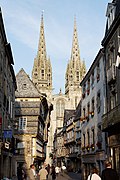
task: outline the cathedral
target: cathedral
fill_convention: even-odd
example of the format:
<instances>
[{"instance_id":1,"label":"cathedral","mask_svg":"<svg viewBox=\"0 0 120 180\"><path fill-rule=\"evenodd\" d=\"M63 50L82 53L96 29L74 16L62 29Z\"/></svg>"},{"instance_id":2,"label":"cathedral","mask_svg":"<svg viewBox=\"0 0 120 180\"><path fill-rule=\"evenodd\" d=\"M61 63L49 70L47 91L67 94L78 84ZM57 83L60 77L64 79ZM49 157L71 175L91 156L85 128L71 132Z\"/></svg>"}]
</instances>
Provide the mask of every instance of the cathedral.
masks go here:
<instances>
[{"instance_id":1,"label":"cathedral","mask_svg":"<svg viewBox=\"0 0 120 180\"><path fill-rule=\"evenodd\" d=\"M63 126L64 113L64 109L75 110L81 98L81 91L80 82L83 78L86 72L86 69L85 62L80 59L80 53L78 39L76 22L76 18L74 20L73 40L72 45L71 56L68 63L66 68L65 81L65 91L64 95L61 91L57 94L53 94L52 89L53 91L52 76L52 67L51 63L50 58L47 58L46 45L45 41L44 24L43 14L42 13L40 31L40 35L37 54L34 60L33 70L32 71L32 81L38 90L40 92L46 95L47 96L47 100L53 104L53 110L51 113L51 120L49 130L47 147L46 154L46 163L52 164L51 163L50 152L51 154L53 150L53 146L54 134L57 128L58 132Z\"/></svg>"}]
</instances>

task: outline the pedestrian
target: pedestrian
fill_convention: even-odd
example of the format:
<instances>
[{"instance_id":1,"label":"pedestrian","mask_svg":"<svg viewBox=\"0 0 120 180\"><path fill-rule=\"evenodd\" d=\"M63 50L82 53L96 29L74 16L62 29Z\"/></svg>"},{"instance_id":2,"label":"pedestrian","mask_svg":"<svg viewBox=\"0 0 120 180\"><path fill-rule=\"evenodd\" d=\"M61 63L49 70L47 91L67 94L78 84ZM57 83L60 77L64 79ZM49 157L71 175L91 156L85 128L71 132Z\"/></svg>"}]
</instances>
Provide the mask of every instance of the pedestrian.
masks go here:
<instances>
[{"instance_id":1,"label":"pedestrian","mask_svg":"<svg viewBox=\"0 0 120 180\"><path fill-rule=\"evenodd\" d=\"M55 168L56 175L58 178L59 171L60 173L60 169L57 165Z\"/></svg>"},{"instance_id":2,"label":"pedestrian","mask_svg":"<svg viewBox=\"0 0 120 180\"><path fill-rule=\"evenodd\" d=\"M52 165L51 170L52 180L55 180L56 178L56 174L54 165Z\"/></svg>"},{"instance_id":3,"label":"pedestrian","mask_svg":"<svg viewBox=\"0 0 120 180\"><path fill-rule=\"evenodd\" d=\"M38 174L39 176L39 180L46 180L47 178L48 173L46 169L45 170L45 165L42 165L42 167L39 172Z\"/></svg>"},{"instance_id":4,"label":"pedestrian","mask_svg":"<svg viewBox=\"0 0 120 180\"><path fill-rule=\"evenodd\" d=\"M98 171L96 167L93 167L90 174L87 179L88 180L101 180L100 176L98 175Z\"/></svg>"},{"instance_id":5,"label":"pedestrian","mask_svg":"<svg viewBox=\"0 0 120 180\"><path fill-rule=\"evenodd\" d=\"M50 165L48 164L46 168L46 169L48 173L49 176L50 170Z\"/></svg>"},{"instance_id":6,"label":"pedestrian","mask_svg":"<svg viewBox=\"0 0 120 180\"><path fill-rule=\"evenodd\" d=\"M22 180L27 180L27 169L26 164L25 162L22 166Z\"/></svg>"},{"instance_id":7,"label":"pedestrian","mask_svg":"<svg viewBox=\"0 0 120 180\"><path fill-rule=\"evenodd\" d=\"M112 163L109 161L108 161L105 163L106 169L105 168L102 172L102 180L119 180L119 178L116 170L112 169Z\"/></svg>"},{"instance_id":8,"label":"pedestrian","mask_svg":"<svg viewBox=\"0 0 120 180\"><path fill-rule=\"evenodd\" d=\"M64 174L66 170L66 166L64 165L63 164L62 169L63 174Z\"/></svg>"},{"instance_id":9,"label":"pedestrian","mask_svg":"<svg viewBox=\"0 0 120 180\"><path fill-rule=\"evenodd\" d=\"M18 180L22 180L22 165L20 163L17 168L17 176Z\"/></svg>"},{"instance_id":10,"label":"pedestrian","mask_svg":"<svg viewBox=\"0 0 120 180\"><path fill-rule=\"evenodd\" d=\"M37 176L36 173L34 164L32 164L30 165L29 174L29 180L35 180Z\"/></svg>"}]
</instances>

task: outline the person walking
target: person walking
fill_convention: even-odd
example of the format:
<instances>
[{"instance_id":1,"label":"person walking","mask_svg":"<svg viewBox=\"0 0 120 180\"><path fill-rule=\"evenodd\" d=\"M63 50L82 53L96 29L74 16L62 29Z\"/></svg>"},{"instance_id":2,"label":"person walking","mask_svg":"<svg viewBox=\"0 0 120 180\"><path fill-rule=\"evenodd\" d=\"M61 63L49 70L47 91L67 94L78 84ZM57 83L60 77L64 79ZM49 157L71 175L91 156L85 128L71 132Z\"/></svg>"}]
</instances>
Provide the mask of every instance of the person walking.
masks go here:
<instances>
[{"instance_id":1,"label":"person walking","mask_svg":"<svg viewBox=\"0 0 120 180\"><path fill-rule=\"evenodd\" d=\"M47 176L48 174L47 170L46 170L44 165L42 165L42 167L39 172L38 174L39 176L39 180L47 180Z\"/></svg>"},{"instance_id":2,"label":"person walking","mask_svg":"<svg viewBox=\"0 0 120 180\"><path fill-rule=\"evenodd\" d=\"M105 165L106 167L107 168L102 171L102 180L119 180L119 178L116 170L112 169L112 163L108 161L107 161Z\"/></svg>"},{"instance_id":3,"label":"person walking","mask_svg":"<svg viewBox=\"0 0 120 180\"><path fill-rule=\"evenodd\" d=\"M51 170L52 180L55 180L56 178L56 174L54 165L52 165Z\"/></svg>"},{"instance_id":4,"label":"person walking","mask_svg":"<svg viewBox=\"0 0 120 180\"><path fill-rule=\"evenodd\" d=\"M19 166L17 168L17 176L18 180L22 180L22 165L20 163Z\"/></svg>"},{"instance_id":5,"label":"person walking","mask_svg":"<svg viewBox=\"0 0 120 180\"><path fill-rule=\"evenodd\" d=\"M36 175L35 168L34 164L32 164L30 165L29 174L29 180L35 180L36 179Z\"/></svg>"},{"instance_id":6,"label":"person walking","mask_svg":"<svg viewBox=\"0 0 120 180\"><path fill-rule=\"evenodd\" d=\"M100 176L98 175L98 171L96 167L93 167L91 172L87 179L88 180L101 180Z\"/></svg>"},{"instance_id":7,"label":"person walking","mask_svg":"<svg viewBox=\"0 0 120 180\"><path fill-rule=\"evenodd\" d=\"M60 169L57 165L55 168L56 175L58 178L59 171L60 173Z\"/></svg>"}]
</instances>

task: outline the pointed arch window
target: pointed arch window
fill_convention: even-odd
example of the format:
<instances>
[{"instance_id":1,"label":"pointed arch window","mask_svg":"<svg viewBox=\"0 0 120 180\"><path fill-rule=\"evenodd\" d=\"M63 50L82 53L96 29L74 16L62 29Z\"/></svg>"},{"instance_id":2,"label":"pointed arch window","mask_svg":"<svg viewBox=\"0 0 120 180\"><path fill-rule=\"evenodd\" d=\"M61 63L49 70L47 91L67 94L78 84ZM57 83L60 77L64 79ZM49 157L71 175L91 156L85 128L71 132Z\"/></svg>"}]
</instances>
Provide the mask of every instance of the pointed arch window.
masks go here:
<instances>
[{"instance_id":1,"label":"pointed arch window","mask_svg":"<svg viewBox=\"0 0 120 180\"><path fill-rule=\"evenodd\" d=\"M64 114L65 104L64 100L61 99L57 101L56 106L56 116L59 117L63 117Z\"/></svg>"}]
</instances>

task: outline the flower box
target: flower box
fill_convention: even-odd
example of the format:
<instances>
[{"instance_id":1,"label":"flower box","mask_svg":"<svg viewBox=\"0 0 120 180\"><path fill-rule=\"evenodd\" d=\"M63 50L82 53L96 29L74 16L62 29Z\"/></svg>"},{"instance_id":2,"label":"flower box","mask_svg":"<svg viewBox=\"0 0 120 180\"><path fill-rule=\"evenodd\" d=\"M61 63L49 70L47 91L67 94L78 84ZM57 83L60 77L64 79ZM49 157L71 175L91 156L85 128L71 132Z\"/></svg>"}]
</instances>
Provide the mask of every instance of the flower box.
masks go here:
<instances>
[{"instance_id":1,"label":"flower box","mask_svg":"<svg viewBox=\"0 0 120 180\"><path fill-rule=\"evenodd\" d=\"M82 151L85 151L85 146L83 146L82 149Z\"/></svg>"},{"instance_id":2,"label":"flower box","mask_svg":"<svg viewBox=\"0 0 120 180\"><path fill-rule=\"evenodd\" d=\"M91 149L94 150L95 149L95 145L93 144L91 144Z\"/></svg>"},{"instance_id":3,"label":"flower box","mask_svg":"<svg viewBox=\"0 0 120 180\"><path fill-rule=\"evenodd\" d=\"M86 148L87 151L91 150L90 149L90 145L87 145Z\"/></svg>"}]
</instances>

